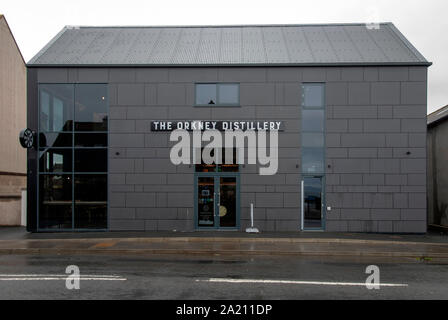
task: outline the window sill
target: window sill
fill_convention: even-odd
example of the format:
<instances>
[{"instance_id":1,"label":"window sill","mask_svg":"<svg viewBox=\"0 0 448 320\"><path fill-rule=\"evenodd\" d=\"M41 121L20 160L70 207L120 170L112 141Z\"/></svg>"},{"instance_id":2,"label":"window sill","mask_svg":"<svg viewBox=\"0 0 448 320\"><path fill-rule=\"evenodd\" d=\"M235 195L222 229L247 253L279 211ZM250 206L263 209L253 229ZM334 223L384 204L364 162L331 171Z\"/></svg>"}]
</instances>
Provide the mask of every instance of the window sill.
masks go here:
<instances>
[{"instance_id":1,"label":"window sill","mask_svg":"<svg viewBox=\"0 0 448 320\"><path fill-rule=\"evenodd\" d=\"M219 107L230 108L240 108L241 106L240 104L236 105L228 104L230 105L220 104L216 104L212 105L193 105L193 107L202 108L215 108Z\"/></svg>"}]
</instances>

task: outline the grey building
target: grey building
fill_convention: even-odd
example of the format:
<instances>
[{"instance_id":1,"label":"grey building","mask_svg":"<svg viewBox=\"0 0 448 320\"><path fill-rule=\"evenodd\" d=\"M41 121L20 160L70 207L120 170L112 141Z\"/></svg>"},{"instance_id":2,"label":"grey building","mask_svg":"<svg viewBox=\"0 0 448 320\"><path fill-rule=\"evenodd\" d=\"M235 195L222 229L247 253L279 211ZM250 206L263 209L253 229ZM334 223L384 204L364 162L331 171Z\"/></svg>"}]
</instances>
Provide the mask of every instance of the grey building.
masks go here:
<instances>
[{"instance_id":1,"label":"grey building","mask_svg":"<svg viewBox=\"0 0 448 320\"><path fill-rule=\"evenodd\" d=\"M288 231L315 230L348 232L426 233L426 137L427 69L430 64L390 22L377 27L361 24L166 27L66 27L28 63L28 127L35 132L36 144L28 152L28 227L30 231L95 230L244 230L250 222L250 204L254 205L255 226L262 231ZM238 165L174 164L169 160L171 147L169 125L180 126L199 120L221 126L244 122L246 126L280 122L278 172L273 175L259 175L259 165L243 164Z\"/></svg>"},{"instance_id":2,"label":"grey building","mask_svg":"<svg viewBox=\"0 0 448 320\"><path fill-rule=\"evenodd\" d=\"M445 163L448 158L448 105L428 115L427 123L428 125L427 147L428 153L428 173L427 177L428 189L428 222L429 226L438 227L443 227L448 228L448 168Z\"/></svg>"}]
</instances>

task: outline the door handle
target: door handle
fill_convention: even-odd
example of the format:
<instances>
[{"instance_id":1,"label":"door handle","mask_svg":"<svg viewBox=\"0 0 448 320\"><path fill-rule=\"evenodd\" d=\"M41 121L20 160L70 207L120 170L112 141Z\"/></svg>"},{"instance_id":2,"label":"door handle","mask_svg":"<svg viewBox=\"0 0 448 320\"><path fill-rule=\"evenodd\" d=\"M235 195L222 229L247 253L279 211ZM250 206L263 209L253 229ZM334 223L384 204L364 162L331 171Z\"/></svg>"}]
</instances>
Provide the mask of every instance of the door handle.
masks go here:
<instances>
[{"instance_id":1,"label":"door handle","mask_svg":"<svg viewBox=\"0 0 448 320\"><path fill-rule=\"evenodd\" d=\"M216 204L215 202L217 201L216 192L213 192L213 215L215 218L216 220Z\"/></svg>"}]
</instances>

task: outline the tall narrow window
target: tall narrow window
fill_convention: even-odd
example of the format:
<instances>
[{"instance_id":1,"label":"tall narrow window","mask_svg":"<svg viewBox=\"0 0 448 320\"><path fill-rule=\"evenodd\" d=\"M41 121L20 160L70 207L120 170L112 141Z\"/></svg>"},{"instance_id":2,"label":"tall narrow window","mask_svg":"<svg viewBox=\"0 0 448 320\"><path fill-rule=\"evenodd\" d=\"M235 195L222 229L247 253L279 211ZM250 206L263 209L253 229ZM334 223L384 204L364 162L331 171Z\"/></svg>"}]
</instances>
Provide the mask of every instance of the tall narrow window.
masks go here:
<instances>
[{"instance_id":1,"label":"tall narrow window","mask_svg":"<svg viewBox=\"0 0 448 320\"><path fill-rule=\"evenodd\" d=\"M313 83L303 84L302 89L303 94L302 99L302 147L301 151L302 157L302 186L303 190L302 199L302 230L321 230L324 226L323 190L325 169L324 165L325 153L324 125L325 121L325 111L324 84Z\"/></svg>"},{"instance_id":2,"label":"tall narrow window","mask_svg":"<svg viewBox=\"0 0 448 320\"><path fill-rule=\"evenodd\" d=\"M303 92L302 107L302 174L324 174L324 152L325 148L324 143L324 126L325 118L324 95L324 84L316 83L312 83L308 84L303 84L302 88Z\"/></svg>"}]
</instances>

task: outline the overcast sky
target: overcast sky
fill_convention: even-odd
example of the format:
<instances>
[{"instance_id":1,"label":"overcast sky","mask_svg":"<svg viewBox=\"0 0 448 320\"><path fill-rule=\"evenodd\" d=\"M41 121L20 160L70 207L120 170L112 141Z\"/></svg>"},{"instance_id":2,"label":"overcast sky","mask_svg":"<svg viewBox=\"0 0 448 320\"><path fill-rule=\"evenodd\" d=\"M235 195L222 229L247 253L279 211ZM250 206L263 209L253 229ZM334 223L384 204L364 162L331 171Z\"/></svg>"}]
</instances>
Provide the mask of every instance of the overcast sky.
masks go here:
<instances>
[{"instance_id":1,"label":"overcast sky","mask_svg":"<svg viewBox=\"0 0 448 320\"><path fill-rule=\"evenodd\" d=\"M285 24L324 23L379 22L393 22L418 50L430 61L434 63L429 69L428 113L448 104L447 82L448 68L448 21L447 14L448 0L307 0L269 0L149 0L145 1L133 0L75 0L71 1L59 0L35 0L31 1L11 0L1 0L0 13L5 15L24 57L27 62L66 25L171 25L236 24Z\"/></svg>"}]
</instances>

